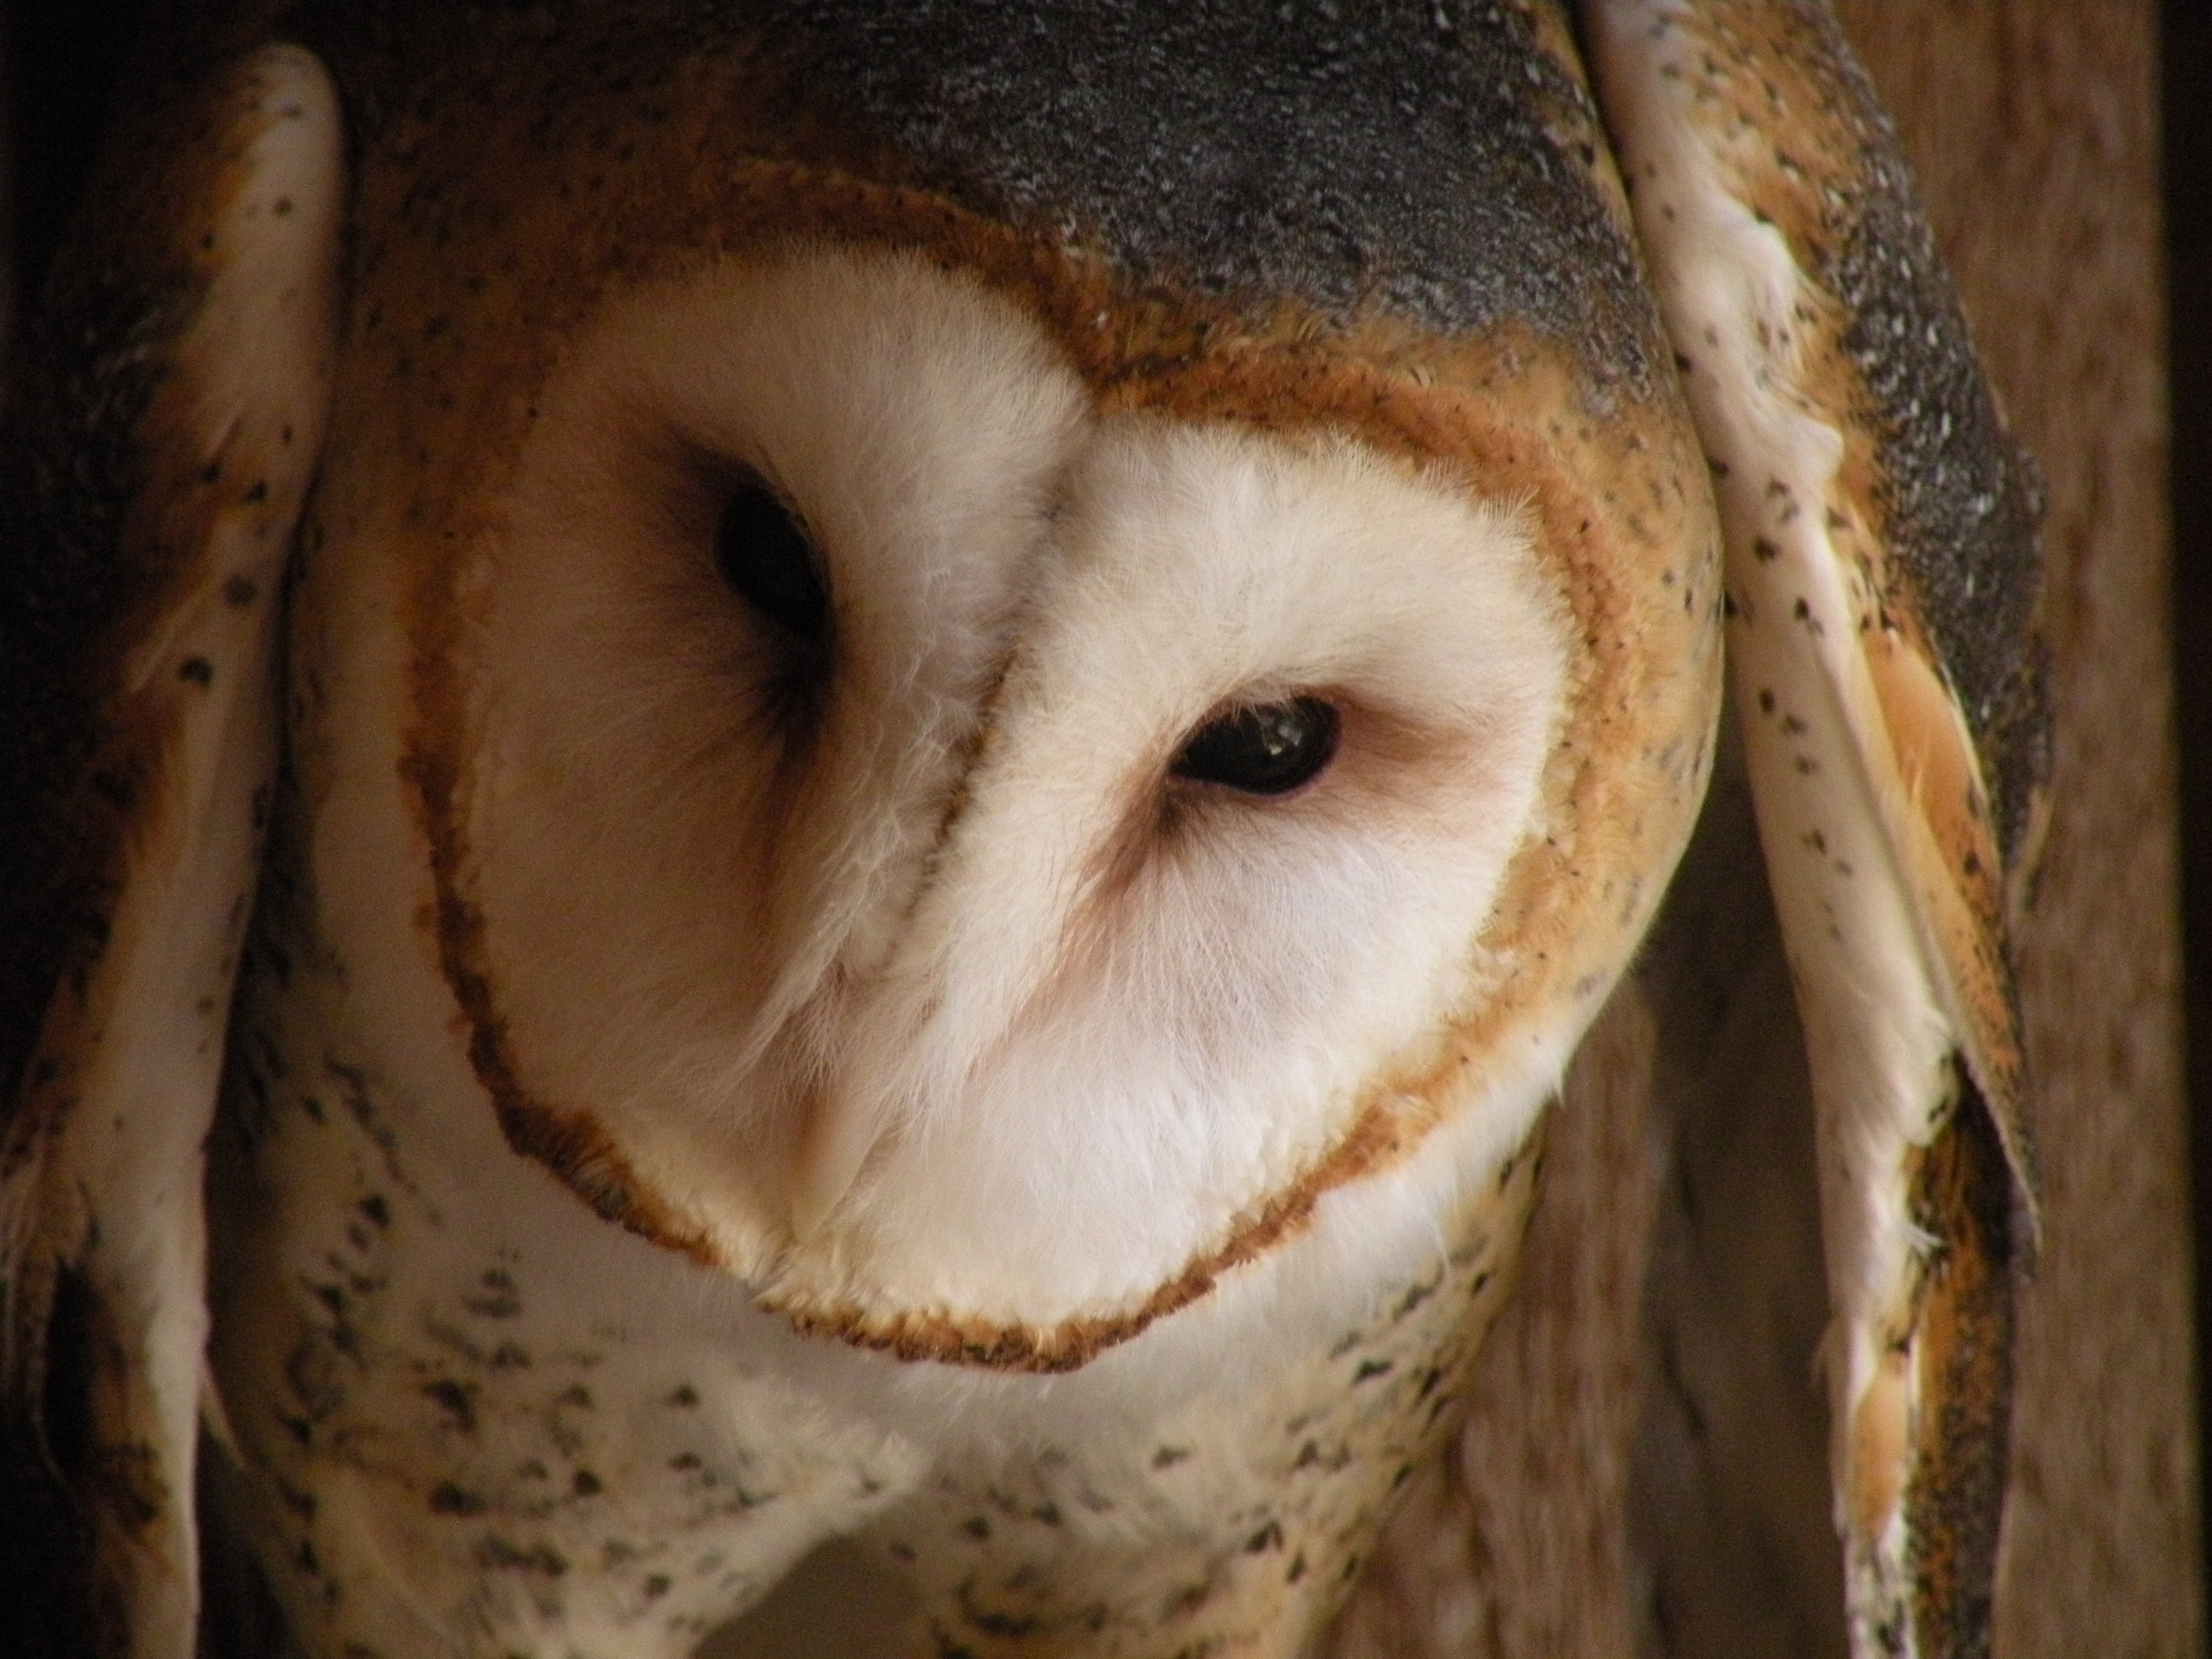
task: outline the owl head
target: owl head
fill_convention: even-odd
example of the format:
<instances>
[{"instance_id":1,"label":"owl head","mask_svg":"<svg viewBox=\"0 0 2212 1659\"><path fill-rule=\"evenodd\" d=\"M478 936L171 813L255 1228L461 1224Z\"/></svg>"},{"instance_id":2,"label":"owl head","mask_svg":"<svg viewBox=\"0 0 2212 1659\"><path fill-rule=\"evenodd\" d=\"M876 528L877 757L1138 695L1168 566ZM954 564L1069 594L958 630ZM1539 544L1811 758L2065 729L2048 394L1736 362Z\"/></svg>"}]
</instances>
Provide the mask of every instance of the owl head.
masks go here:
<instances>
[{"instance_id":1,"label":"owl head","mask_svg":"<svg viewBox=\"0 0 2212 1659\"><path fill-rule=\"evenodd\" d=\"M614 1220L741 1277L809 1327L905 1353L1059 1369L1136 1332L1299 1229L1325 1195L1454 1135L1472 1181L1519 1144L1649 919L1700 801L1719 695L1717 546L1700 460L1628 251L1619 191L1601 152L1556 145L1545 188L1583 268L1542 272L1459 234L1471 174L1516 184L1532 158L1503 141L1402 180L1352 269L1299 228L1203 225L1202 180L1070 152L1021 177L1004 154L1018 80L925 133L916 101L975 27L854 15L761 37L733 22L713 51L661 32L502 39L536 23L416 20L410 100L358 133L356 230L331 428L307 525L295 677L314 692L295 721L319 902L377 990L432 958L447 997L435 1041L459 1043L507 1139ZM1402 135L1352 131L1330 156L1246 158L1291 201L1325 168L1379 167ZM1565 119L1594 119L1571 69L1530 39ZM1445 41L1432 72L1462 100L1483 93ZM1245 26L1278 68L1308 44ZM908 64L896 85L846 60Z\"/></svg>"}]
</instances>

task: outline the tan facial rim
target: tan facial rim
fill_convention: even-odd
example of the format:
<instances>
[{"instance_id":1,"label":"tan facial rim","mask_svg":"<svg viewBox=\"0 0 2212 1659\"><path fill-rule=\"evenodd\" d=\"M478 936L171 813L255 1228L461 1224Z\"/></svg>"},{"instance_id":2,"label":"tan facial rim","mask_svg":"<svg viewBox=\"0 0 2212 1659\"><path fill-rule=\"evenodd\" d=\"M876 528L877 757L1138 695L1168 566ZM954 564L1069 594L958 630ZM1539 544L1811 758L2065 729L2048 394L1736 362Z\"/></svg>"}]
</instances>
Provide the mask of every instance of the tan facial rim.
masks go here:
<instances>
[{"instance_id":1,"label":"tan facial rim","mask_svg":"<svg viewBox=\"0 0 2212 1659\"><path fill-rule=\"evenodd\" d=\"M1507 967L1450 1028L1370 1087L1345 1135L1286 1186L1238 1217L1224 1239L1130 1308L1036 1327L939 1313L893 1314L762 1293L800 1328L899 1355L1029 1372L1070 1370L1212 1290L1221 1274L1304 1230L1322 1194L1406 1159L1447 1112L1462 1075L1483 1064L1519 1024L1571 1004L1592 1016L1649 918L1701 800L1717 706L1719 585L1703 468L1678 404L1620 404L1602 418L1590 411L1587 374L1562 347L1528 334L1441 342L1381 318L1344 329L1286 306L1262 317L1162 285L1133 290L1106 266L923 193L788 163L751 163L734 175L720 246L771 251L823 243L911 252L1011 298L1052 333L1090 386L1099 414L1140 409L1283 433L1334 431L1456 476L1486 498L1523 502L1572 616L1569 701L1544 781L1546 835L1516 850L1479 949ZM460 558L417 561L409 607L413 718L400 770L429 854L437 897L432 924L443 972L467 1023L469 1057L512 1146L551 1170L605 1218L705 1265L728 1270L701 1228L651 1191L589 1114L544 1103L522 1079L492 979L464 815L469 748ZM666 260L668 275L702 261L694 247Z\"/></svg>"}]
</instances>

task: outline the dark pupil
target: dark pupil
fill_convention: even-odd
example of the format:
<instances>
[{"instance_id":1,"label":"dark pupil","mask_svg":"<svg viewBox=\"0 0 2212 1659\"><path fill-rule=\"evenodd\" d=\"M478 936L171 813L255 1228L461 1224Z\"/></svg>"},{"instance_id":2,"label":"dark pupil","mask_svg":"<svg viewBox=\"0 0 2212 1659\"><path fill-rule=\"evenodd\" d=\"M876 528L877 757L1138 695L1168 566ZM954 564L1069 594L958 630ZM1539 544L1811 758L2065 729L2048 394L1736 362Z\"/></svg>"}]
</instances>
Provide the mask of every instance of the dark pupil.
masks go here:
<instances>
[{"instance_id":1,"label":"dark pupil","mask_svg":"<svg viewBox=\"0 0 2212 1659\"><path fill-rule=\"evenodd\" d=\"M772 491L759 484L740 486L723 508L715 530L714 555L720 573L732 588L767 617L804 640L818 642L826 632L830 603L811 544L801 525Z\"/></svg>"},{"instance_id":2,"label":"dark pupil","mask_svg":"<svg viewBox=\"0 0 2212 1659\"><path fill-rule=\"evenodd\" d=\"M1173 765L1176 775L1260 795L1286 793L1316 775L1328 764L1336 749L1340 720L1335 708L1318 697L1303 696L1288 701L1235 710L1206 724L1191 737Z\"/></svg>"}]
</instances>

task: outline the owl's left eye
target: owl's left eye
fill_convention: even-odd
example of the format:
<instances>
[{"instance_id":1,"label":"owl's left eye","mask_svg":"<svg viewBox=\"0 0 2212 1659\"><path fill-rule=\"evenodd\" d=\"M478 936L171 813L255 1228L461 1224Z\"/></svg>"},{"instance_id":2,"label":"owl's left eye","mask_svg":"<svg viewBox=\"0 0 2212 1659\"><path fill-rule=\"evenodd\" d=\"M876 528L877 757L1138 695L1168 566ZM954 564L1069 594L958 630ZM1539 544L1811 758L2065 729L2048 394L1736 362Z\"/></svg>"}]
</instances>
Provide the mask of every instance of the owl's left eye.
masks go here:
<instances>
[{"instance_id":1,"label":"owl's left eye","mask_svg":"<svg viewBox=\"0 0 2212 1659\"><path fill-rule=\"evenodd\" d=\"M722 508L714 532L714 558L724 580L761 614L805 643L819 645L829 630L830 601L806 530L788 507L764 485L749 481L734 489Z\"/></svg>"},{"instance_id":2,"label":"owl's left eye","mask_svg":"<svg viewBox=\"0 0 2212 1659\"><path fill-rule=\"evenodd\" d=\"M1260 795L1285 794L1311 780L1328 766L1337 749L1341 719L1334 705L1309 695L1278 702L1234 709L1201 726L1185 744L1171 768L1176 775Z\"/></svg>"}]
</instances>

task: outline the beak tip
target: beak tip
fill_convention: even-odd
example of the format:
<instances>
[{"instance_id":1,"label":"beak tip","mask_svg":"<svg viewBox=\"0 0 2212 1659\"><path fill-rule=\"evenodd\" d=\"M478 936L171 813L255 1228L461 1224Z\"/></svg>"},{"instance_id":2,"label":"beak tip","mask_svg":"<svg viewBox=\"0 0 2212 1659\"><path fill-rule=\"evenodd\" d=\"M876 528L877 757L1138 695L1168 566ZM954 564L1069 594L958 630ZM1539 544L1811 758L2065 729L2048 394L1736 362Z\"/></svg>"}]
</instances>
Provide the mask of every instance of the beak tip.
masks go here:
<instances>
[{"instance_id":1,"label":"beak tip","mask_svg":"<svg viewBox=\"0 0 2212 1659\"><path fill-rule=\"evenodd\" d=\"M806 1245L817 1235L835 1203L835 1198L823 1193L817 1183L803 1176L794 1185L790 1198L787 1224L793 1244Z\"/></svg>"},{"instance_id":2,"label":"beak tip","mask_svg":"<svg viewBox=\"0 0 2212 1659\"><path fill-rule=\"evenodd\" d=\"M794 1243L804 1245L817 1236L846 1198L875 1139L858 1120L858 1113L826 1109L826 1103L811 1114L799 1151L788 1203L788 1224Z\"/></svg>"}]
</instances>

